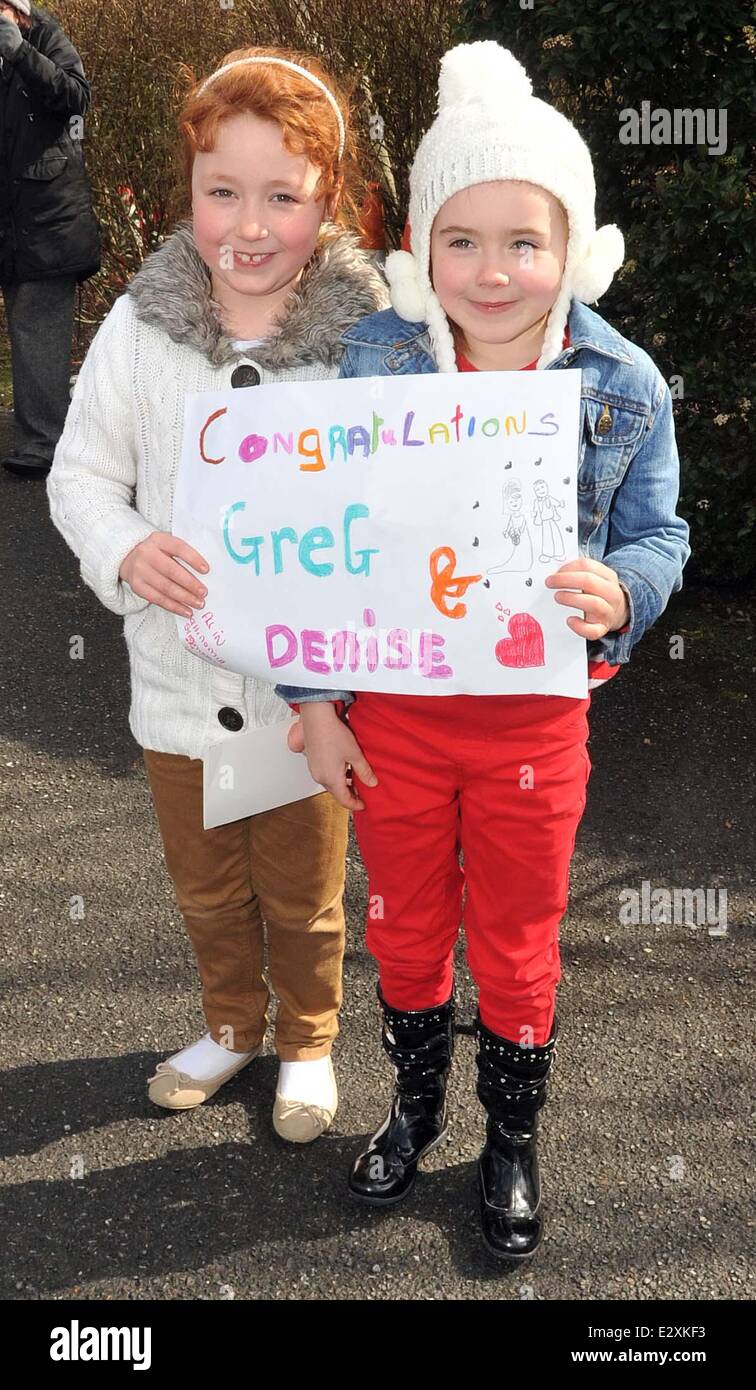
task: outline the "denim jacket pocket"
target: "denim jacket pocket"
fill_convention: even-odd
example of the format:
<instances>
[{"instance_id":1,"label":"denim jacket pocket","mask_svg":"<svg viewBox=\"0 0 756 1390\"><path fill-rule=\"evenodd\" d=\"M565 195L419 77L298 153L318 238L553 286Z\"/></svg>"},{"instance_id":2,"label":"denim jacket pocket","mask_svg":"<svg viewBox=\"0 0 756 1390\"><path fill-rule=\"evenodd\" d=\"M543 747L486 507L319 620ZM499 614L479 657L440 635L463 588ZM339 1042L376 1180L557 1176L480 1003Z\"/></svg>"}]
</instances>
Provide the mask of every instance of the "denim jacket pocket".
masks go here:
<instances>
[{"instance_id":1,"label":"denim jacket pocket","mask_svg":"<svg viewBox=\"0 0 756 1390\"><path fill-rule=\"evenodd\" d=\"M382 357L384 369L392 375L417 374L427 374L434 373L436 369L432 357L418 344L414 343L407 345L401 345L394 348Z\"/></svg>"},{"instance_id":2,"label":"denim jacket pocket","mask_svg":"<svg viewBox=\"0 0 756 1390\"><path fill-rule=\"evenodd\" d=\"M581 460L578 476L578 492L591 492L606 488L616 488L620 483L637 448L647 422L647 414L641 406L617 405L612 402L589 397L583 399L584 413Z\"/></svg>"},{"instance_id":3,"label":"denim jacket pocket","mask_svg":"<svg viewBox=\"0 0 756 1390\"><path fill-rule=\"evenodd\" d=\"M382 362L384 369L394 377L405 377L423 375L436 372L435 360L431 358L431 346L427 334L422 334L416 338L407 339L407 342L394 342L387 352L382 348Z\"/></svg>"}]
</instances>

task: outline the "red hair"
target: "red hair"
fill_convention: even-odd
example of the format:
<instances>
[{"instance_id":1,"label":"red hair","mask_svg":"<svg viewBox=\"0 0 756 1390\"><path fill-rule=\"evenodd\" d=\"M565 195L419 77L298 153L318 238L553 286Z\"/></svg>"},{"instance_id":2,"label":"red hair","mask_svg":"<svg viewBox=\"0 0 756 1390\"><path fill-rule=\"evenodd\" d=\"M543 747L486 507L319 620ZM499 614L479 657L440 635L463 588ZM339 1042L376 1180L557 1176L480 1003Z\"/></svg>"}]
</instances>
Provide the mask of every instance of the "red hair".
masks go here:
<instances>
[{"instance_id":1,"label":"red hair","mask_svg":"<svg viewBox=\"0 0 756 1390\"><path fill-rule=\"evenodd\" d=\"M359 205L365 188L359 170L356 142L351 126L349 95L315 57L279 47L253 47L232 51L224 57L218 67L245 58L266 56L287 59L305 68L329 87L341 111L345 129L344 154L339 158L340 131L333 108L321 91L303 75L281 65L259 63L242 65L213 80L204 90L192 69L182 64L179 77L192 88L184 95L177 123L180 138L185 196L191 205L192 176L195 154L213 151L222 122L246 112L278 123L282 130L284 146L290 154L303 154L321 173L314 196L332 200L331 221L361 232Z\"/></svg>"}]
</instances>

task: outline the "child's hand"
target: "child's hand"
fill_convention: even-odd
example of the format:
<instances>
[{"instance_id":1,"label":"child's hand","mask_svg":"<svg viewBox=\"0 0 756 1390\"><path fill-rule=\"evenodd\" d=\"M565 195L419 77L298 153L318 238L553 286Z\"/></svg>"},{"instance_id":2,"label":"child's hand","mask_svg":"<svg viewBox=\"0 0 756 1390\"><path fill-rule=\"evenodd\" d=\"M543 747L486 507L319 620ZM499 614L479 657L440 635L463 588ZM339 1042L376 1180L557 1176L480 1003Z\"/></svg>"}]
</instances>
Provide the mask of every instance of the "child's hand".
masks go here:
<instances>
[{"instance_id":1,"label":"child's hand","mask_svg":"<svg viewBox=\"0 0 756 1390\"><path fill-rule=\"evenodd\" d=\"M623 627L629 621L629 608L627 598L620 586L616 572L603 563L587 557L580 557L566 563L554 574L547 577L545 582L548 587L561 590L554 595L556 602L582 610L584 618L567 617L567 625L580 636L594 641L609 632ZM580 593L565 592L568 589L579 589Z\"/></svg>"},{"instance_id":2,"label":"child's hand","mask_svg":"<svg viewBox=\"0 0 756 1390\"><path fill-rule=\"evenodd\" d=\"M352 731L338 716L332 701L313 701L301 705L301 729L310 773L314 780L324 786L339 804L350 810L362 810L366 807L355 791L347 775L350 766L365 786L376 786L378 780L364 757ZM299 741L298 725L289 731L289 747L296 751L296 745Z\"/></svg>"},{"instance_id":3,"label":"child's hand","mask_svg":"<svg viewBox=\"0 0 756 1390\"><path fill-rule=\"evenodd\" d=\"M291 722L287 735L287 741L290 751L301 754L305 752L304 733L301 717Z\"/></svg>"},{"instance_id":4,"label":"child's hand","mask_svg":"<svg viewBox=\"0 0 756 1390\"><path fill-rule=\"evenodd\" d=\"M184 617L192 617L192 608L202 608L207 590L178 562L179 558L200 572L208 572L209 566L203 557L186 542L168 533L155 532L137 546L124 558L119 571L119 577L127 582L137 595L169 611Z\"/></svg>"}]
</instances>

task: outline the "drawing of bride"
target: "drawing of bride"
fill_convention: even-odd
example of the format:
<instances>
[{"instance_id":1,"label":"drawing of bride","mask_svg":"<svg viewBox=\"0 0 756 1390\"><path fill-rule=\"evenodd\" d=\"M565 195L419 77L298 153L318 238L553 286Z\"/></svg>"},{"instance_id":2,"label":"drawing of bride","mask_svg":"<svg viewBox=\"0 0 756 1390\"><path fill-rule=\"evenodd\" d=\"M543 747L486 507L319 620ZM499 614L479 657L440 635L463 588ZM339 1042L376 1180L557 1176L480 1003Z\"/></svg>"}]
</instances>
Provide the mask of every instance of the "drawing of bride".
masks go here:
<instances>
[{"instance_id":1,"label":"drawing of bride","mask_svg":"<svg viewBox=\"0 0 756 1390\"><path fill-rule=\"evenodd\" d=\"M512 479L503 488L503 513L508 516L506 527L502 534L505 540L509 542L508 551L501 562L487 570L488 575L503 572L527 572L533 565L533 546L524 511L524 502L521 485L516 479Z\"/></svg>"}]
</instances>

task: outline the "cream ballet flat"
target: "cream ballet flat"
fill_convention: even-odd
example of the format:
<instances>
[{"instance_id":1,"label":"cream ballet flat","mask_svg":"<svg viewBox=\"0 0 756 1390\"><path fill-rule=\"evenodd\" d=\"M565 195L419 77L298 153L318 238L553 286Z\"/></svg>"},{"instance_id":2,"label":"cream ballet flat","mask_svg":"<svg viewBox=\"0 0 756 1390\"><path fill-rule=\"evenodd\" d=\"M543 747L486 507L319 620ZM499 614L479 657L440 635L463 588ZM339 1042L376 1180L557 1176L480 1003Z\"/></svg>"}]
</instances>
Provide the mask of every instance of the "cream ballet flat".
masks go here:
<instances>
[{"instance_id":1,"label":"cream ballet flat","mask_svg":"<svg viewBox=\"0 0 756 1390\"><path fill-rule=\"evenodd\" d=\"M328 1129L332 1123L338 1106L338 1091L332 1063L329 1056L329 1069L331 1089L328 1105L324 1107L281 1097L276 1093L273 1110L273 1126L276 1132L281 1138L294 1143L309 1143L316 1139Z\"/></svg>"},{"instance_id":2,"label":"cream ballet flat","mask_svg":"<svg viewBox=\"0 0 756 1390\"><path fill-rule=\"evenodd\" d=\"M210 1079L196 1079L174 1067L170 1060L157 1065L155 1074L148 1080L148 1098L154 1103L165 1108L180 1110L194 1108L207 1100L227 1081L261 1054L263 1045L261 1043L250 1055L241 1057L221 1073Z\"/></svg>"}]
</instances>

